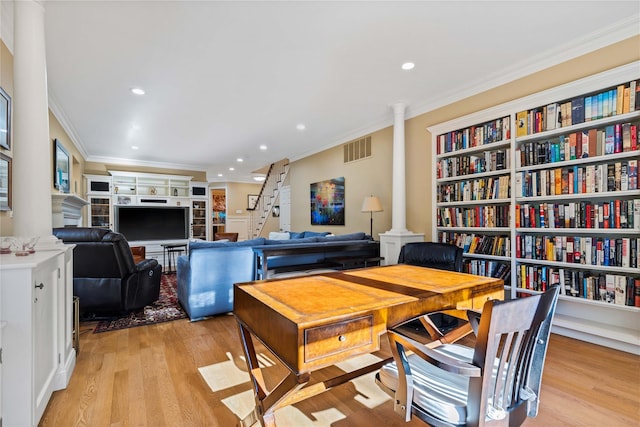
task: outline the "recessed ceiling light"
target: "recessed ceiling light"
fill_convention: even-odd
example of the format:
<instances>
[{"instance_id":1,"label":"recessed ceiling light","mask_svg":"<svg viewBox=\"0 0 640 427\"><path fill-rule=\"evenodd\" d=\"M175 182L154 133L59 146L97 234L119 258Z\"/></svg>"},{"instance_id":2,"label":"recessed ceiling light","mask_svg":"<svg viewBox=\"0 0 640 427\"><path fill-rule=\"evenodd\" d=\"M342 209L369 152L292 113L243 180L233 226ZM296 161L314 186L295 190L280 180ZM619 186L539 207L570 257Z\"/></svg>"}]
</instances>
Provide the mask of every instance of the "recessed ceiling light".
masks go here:
<instances>
[{"instance_id":1,"label":"recessed ceiling light","mask_svg":"<svg viewBox=\"0 0 640 427\"><path fill-rule=\"evenodd\" d=\"M145 93L145 92L142 88L136 87L130 89L133 94L140 95L144 95Z\"/></svg>"},{"instance_id":2,"label":"recessed ceiling light","mask_svg":"<svg viewBox=\"0 0 640 427\"><path fill-rule=\"evenodd\" d=\"M139 148L139 147L134 145L130 147L132 148L130 149L134 150L138 150Z\"/></svg>"},{"instance_id":3,"label":"recessed ceiling light","mask_svg":"<svg viewBox=\"0 0 640 427\"><path fill-rule=\"evenodd\" d=\"M236 169L234 167L230 167L229 169L230 171L234 171Z\"/></svg>"},{"instance_id":4,"label":"recessed ceiling light","mask_svg":"<svg viewBox=\"0 0 640 427\"><path fill-rule=\"evenodd\" d=\"M237 162L243 162L243 158L237 158Z\"/></svg>"},{"instance_id":5,"label":"recessed ceiling light","mask_svg":"<svg viewBox=\"0 0 640 427\"><path fill-rule=\"evenodd\" d=\"M296 125L296 129L301 131L306 129L306 128L305 124L301 123L300 123Z\"/></svg>"},{"instance_id":6,"label":"recessed ceiling light","mask_svg":"<svg viewBox=\"0 0 640 427\"><path fill-rule=\"evenodd\" d=\"M263 176L255 176L252 178L256 181L259 181L260 182L265 180L265 177Z\"/></svg>"},{"instance_id":7,"label":"recessed ceiling light","mask_svg":"<svg viewBox=\"0 0 640 427\"><path fill-rule=\"evenodd\" d=\"M410 70L414 68L415 66L416 65L412 62L407 62L402 64L402 69L405 70Z\"/></svg>"},{"instance_id":8,"label":"recessed ceiling light","mask_svg":"<svg viewBox=\"0 0 640 427\"><path fill-rule=\"evenodd\" d=\"M261 145L260 144L259 149L263 151L267 150L267 146L265 145Z\"/></svg>"},{"instance_id":9,"label":"recessed ceiling light","mask_svg":"<svg viewBox=\"0 0 640 427\"><path fill-rule=\"evenodd\" d=\"M224 175L222 173L218 173L217 175L218 177L222 177Z\"/></svg>"}]
</instances>

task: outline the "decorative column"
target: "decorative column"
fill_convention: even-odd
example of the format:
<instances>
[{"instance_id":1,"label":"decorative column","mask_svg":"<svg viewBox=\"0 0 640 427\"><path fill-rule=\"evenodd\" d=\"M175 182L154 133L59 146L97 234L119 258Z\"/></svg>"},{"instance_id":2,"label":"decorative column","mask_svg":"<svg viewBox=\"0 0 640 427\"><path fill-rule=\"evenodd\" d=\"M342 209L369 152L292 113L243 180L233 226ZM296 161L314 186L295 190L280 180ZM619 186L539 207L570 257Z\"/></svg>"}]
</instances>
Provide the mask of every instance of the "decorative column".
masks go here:
<instances>
[{"instance_id":1,"label":"decorative column","mask_svg":"<svg viewBox=\"0 0 640 427\"><path fill-rule=\"evenodd\" d=\"M396 264L401 248L405 243L419 241L424 241L424 234L418 234L408 231L406 227L406 194L405 145L405 135L404 128L406 104L399 102L392 105L394 116L393 149L392 192L392 229L386 233L380 234L381 250L381 256L385 258L383 264L387 265Z\"/></svg>"},{"instance_id":2,"label":"decorative column","mask_svg":"<svg viewBox=\"0 0 640 427\"><path fill-rule=\"evenodd\" d=\"M14 235L19 236L40 236L40 240L44 241L52 238L52 167L51 163L52 149L49 132L44 17L44 7L40 2L28 0L14 2L14 46L13 147L13 216Z\"/></svg>"},{"instance_id":3,"label":"decorative column","mask_svg":"<svg viewBox=\"0 0 640 427\"><path fill-rule=\"evenodd\" d=\"M403 103L397 103L392 106L394 114L393 145L393 153L392 211L392 226L391 233L405 233L409 231L406 228L406 193L405 152L405 143L404 120L406 105Z\"/></svg>"}]
</instances>

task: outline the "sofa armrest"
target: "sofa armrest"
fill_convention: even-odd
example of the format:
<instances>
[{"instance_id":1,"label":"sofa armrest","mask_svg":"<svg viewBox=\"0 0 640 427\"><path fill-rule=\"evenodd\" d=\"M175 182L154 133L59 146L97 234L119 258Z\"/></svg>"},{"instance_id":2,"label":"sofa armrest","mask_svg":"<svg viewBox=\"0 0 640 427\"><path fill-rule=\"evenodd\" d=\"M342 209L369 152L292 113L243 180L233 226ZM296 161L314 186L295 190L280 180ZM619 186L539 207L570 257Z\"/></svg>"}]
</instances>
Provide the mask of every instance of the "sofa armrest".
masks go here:
<instances>
[{"instance_id":1,"label":"sofa armrest","mask_svg":"<svg viewBox=\"0 0 640 427\"><path fill-rule=\"evenodd\" d=\"M158 261L155 259L145 259L136 264L136 269L138 272L152 269L156 267L158 265Z\"/></svg>"}]
</instances>

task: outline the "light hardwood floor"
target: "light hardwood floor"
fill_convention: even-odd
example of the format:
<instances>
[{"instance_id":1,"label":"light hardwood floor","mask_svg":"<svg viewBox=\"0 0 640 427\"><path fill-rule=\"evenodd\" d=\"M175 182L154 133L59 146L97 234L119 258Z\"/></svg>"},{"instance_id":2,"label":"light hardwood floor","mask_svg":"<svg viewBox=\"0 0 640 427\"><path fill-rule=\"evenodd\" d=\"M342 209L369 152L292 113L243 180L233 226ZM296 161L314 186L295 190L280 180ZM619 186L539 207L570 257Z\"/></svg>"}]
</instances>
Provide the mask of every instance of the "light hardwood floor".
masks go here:
<instances>
[{"instance_id":1,"label":"light hardwood floor","mask_svg":"<svg viewBox=\"0 0 640 427\"><path fill-rule=\"evenodd\" d=\"M235 426L239 415L246 414L253 402L235 320L230 314L199 322L183 320L93 335L91 324L82 324L81 345L76 367L68 387L54 394L40 423L41 427L89 426L94 427L155 426ZM640 426L640 357L552 334L544 373L540 413L537 418L527 420L524 426ZM391 400L379 390L369 375L277 412L276 419L279 427L331 426L336 427L359 426L424 426L418 419L405 424L393 411ZM282 368L276 365L268 369L274 378L282 373ZM331 367L321 374L329 375L337 369L349 370L349 366ZM274 359L262 352L262 364L271 365ZM210 388L198 369L202 367L211 383Z\"/></svg>"}]
</instances>

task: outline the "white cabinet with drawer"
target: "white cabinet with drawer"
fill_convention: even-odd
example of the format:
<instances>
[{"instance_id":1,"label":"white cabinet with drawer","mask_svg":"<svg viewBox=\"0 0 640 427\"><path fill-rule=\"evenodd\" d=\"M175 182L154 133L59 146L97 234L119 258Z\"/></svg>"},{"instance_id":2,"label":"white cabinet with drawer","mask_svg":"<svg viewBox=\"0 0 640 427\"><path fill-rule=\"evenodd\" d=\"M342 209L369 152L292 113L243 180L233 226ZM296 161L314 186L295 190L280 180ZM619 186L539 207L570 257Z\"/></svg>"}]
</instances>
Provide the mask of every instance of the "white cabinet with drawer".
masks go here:
<instances>
[{"instance_id":1,"label":"white cabinet with drawer","mask_svg":"<svg viewBox=\"0 0 640 427\"><path fill-rule=\"evenodd\" d=\"M72 245L61 245L60 249L42 251L22 257L11 254L0 255L0 312L5 326L2 331L2 416L4 426L37 426L53 391L66 388L75 364L75 351L72 345Z\"/></svg>"}]
</instances>

